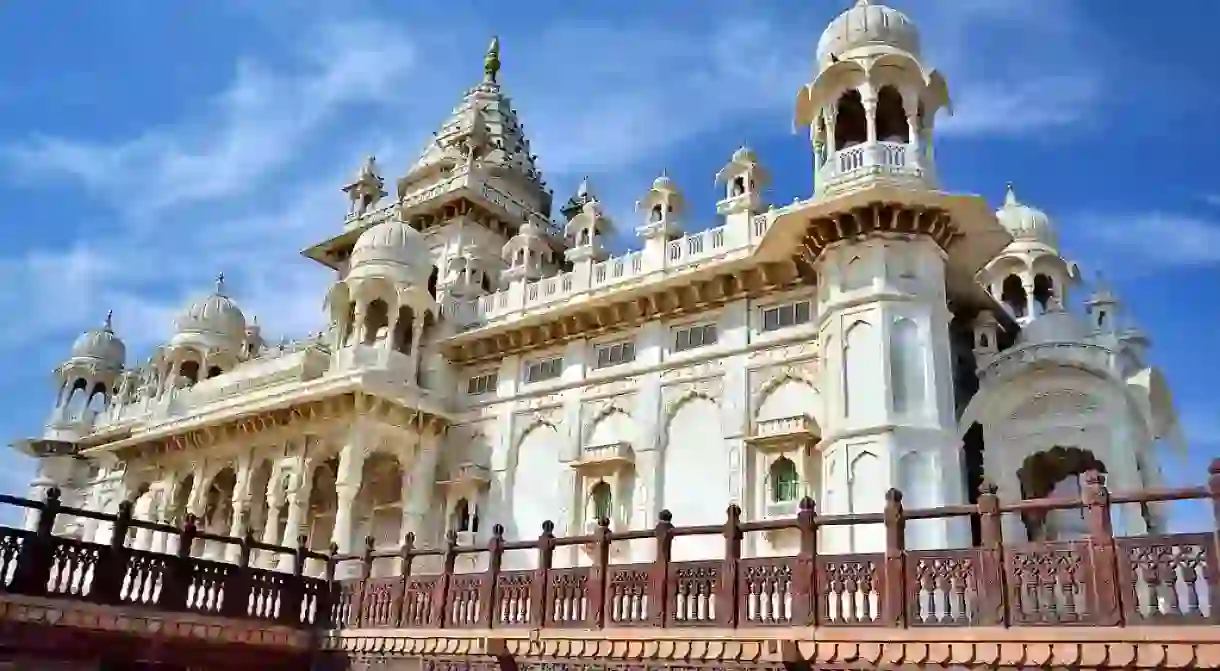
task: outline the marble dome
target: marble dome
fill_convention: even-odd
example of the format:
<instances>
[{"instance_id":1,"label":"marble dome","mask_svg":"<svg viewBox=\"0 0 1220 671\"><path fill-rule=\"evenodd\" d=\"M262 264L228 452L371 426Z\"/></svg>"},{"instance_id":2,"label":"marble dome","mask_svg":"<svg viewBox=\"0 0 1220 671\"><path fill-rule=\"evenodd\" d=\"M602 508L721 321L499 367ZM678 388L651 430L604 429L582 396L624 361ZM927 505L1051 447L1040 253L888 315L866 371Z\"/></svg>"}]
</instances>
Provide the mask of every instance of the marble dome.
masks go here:
<instances>
[{"instance_id":1,"label":"marble dome","mask_svg":"<svg viewBox=\"0 0 1220 671\"><path fill-rule=\"evenodd\" d=\"M229 297L223 294L223 276L217 280L216 290L210 295L194 302L174 319L175 336L200 334L204 335L219 336L239 342L246 336L246 321L243 313Z\"/></svg>"},{"instance_id":2,"label":"marble dome","mask_svg":"<svg viewBox=\"0 0 1220 671\"><path fill-rule=\"evenodd\" d=\"M831 55L838 57L847 52L864 47L880 47L882 51L901 51L918 58L920 51L920 42L917 27L906 15L896 9L867 0L857 0L856 4L831 22L820 37L817 48L818 63L825 63Z\"/></svg>"},{"instance_id":3,"label":"marble dome","mask_svg":"<svg viewBox=\"0 0 1220 671\"><path fill-rule=\"evenodd\" d=\"M1050 218L1045 212L1020 202L1017 198L1013 185L1008 184L1004 204L996 213L997 218L1015 241L1036 242L1044 244L1052 248L1057 248L1058 244L1057 232Z\"/></svg>"},{"instance_id":4,"label":"marble dome","mask_svg":"<svg viewBox=\"0 0 1220 671\"><path fill-rule=\"evenodd\" d=\"M80 359L97 360L112 366L121 367L125 361L126 351L124 342L114 333L111 323L111 316L109 313L102 328L92 329L81 334L74 342L71 349L71 359Z\"/></svg>"},{"instance_id":5,"label":"marble dome","mask_svg":"<svg viewBox=\"0 0 1220 671\"><path fill-rule=\"evenodd\" d=\"M358 277L366 273L380 275L389 274L410 283L426 283L433 270L433 260L427 243L423 235L407 223L397 220L387 220L372 227L362 233L355 243L350 260L349 277ZM370 273L374 267L379 270Z\"/></svg>"}]
</instances>

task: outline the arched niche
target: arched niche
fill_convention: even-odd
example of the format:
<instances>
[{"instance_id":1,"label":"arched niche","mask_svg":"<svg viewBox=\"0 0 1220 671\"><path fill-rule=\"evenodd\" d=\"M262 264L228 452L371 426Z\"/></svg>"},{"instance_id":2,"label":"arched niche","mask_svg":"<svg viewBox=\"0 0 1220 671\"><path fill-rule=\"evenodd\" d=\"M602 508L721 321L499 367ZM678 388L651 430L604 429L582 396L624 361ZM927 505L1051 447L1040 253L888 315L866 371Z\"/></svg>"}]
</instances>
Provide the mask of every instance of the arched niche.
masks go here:
<instances>
[{"instance_id":1,"label":"arched niche","mask_svg":"<svg viewBox=\"0 0 1220 671\"><path fill-rule=\"evenodd\" d=\"M682 526L723 523L725 506L729 498L729 463L722 432L719 405L708 395L694 390L680 396L666 408L662 462L661 507L672 511L674 523ZM673 546L673 558L714 558L723 553L723 542L717 537L691 537L679 539Z\"/></svg>"},{"instance_id":2,"label":"arched niche","mask_svg":"<svg viewBox=\"0 0 1220 671\"><path fill-rule=\"evenodd\" d=\"M1096 457L1091 450L1057 445L1052 448L1034 453L1025 458L1017 472L1023 499L1081 499L1084 485L1082 477L1087 471L1108 472L1105 463ZM1083 508L1028 511L1021 515L1029 541L1057 541L1077 539L1089 533Z\"/></svg>"},{"instance_id":3,"label":"arched niche","mask_svg":"<svg viewBox=\"0 0 1220 671\"><path fill-rule=\"evenodd\" d=\"M511 463L511 483L509 501L511 517L506 527L506 536L516 540L533 540L538 537L544 521L551 520L562 530L561 517L568 508L561 490L567 480L564 466L558 459L562 445L562 435L554 423L534 417L525 425L514 447ZM524 568L533 565L534 558L522 557L523 553L511 553L514 562Z\"/></svg>"}]
</instances>

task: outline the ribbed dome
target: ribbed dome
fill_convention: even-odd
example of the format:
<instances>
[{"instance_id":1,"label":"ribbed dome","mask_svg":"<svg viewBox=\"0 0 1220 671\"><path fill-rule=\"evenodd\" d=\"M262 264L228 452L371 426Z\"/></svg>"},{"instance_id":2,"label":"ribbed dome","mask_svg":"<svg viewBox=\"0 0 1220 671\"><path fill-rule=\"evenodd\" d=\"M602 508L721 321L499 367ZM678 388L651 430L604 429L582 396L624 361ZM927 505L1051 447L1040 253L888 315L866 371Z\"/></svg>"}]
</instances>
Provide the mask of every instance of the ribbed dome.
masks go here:
<instances>
[{"instance_id":1,"label":"ribbed dome","mask_svg":"<svg viewBox=\"0 0 1220 671\"><path fill-rule=\"evenodd\" d=\"M116 367L120 367L124 364L126 354L125 345L119 337L113 332L111 322L111 314L108 313L104 324L101 328L88 330L82 334L74 341L71 351L71 359L86 359L97 360Z\"/></svg>"},{"instance_id":2,"label":"ribbed dome","mask_svg":"<svg viewBox=\"0 0 1220 671\"><path fill-rule=\"evenodd\" d=\"M398 220L387 220L372 227L362 233L355 243L350 261L350 272L355 274L358 269L382 266L404 274L403 280L414 283L426 283L433 270L432 257L424 236L408 224Z\"/></svg>"},{"instance_id":3,"label":"ribbed dome","mask_svg":"<svg viewBox=\"0 0 1220 671\"><path fill-rule=\"evenodd\" d=\"M655 179L652 185L652 189L664 191L673 189L673 180L664 172Z\"/></svg>"},{"instance_id":4,"label":"ribbed dome","mask_svg":"<svg viewBox=\"0 0 1220 671\"><path fill-rule=\"evenodd\" d=\"M1016 241L1026 241L1039 242L1054 248L1058 247L1058 238L1053 224L1046 213L1018 201L1013 186L1008 184L1004 205L995 213L999 221Z\"/></svg>"},{"instance_id":5,"label":"ribbed dome","mask_svg":"<svg viewBox=\"0 0 1220 671\"><path fill-rule=\"evenodd\" d=\"M175 334L202 334L222 336L239 342L245 337L246 321L242 312L231 299L223 294L223 276L219 276L215 293L196 301L174 319Z\"/></svg>"},{"instance_id":6,"label":"ribbed dome","mask_svg":"<svg viewBox=\"0 0 1220 671\"><path fill-rule=\"evenodd\" d=\"M918 58L920 51L920 42L917 27L906 15L895 9L866 0L857 0L855 5L832 21L819 40L817 50L818 63L825 63L832 54L838 57L851 50L863 47L881 47L885 50L905 52Z\"/></svg>"}]
</instances>

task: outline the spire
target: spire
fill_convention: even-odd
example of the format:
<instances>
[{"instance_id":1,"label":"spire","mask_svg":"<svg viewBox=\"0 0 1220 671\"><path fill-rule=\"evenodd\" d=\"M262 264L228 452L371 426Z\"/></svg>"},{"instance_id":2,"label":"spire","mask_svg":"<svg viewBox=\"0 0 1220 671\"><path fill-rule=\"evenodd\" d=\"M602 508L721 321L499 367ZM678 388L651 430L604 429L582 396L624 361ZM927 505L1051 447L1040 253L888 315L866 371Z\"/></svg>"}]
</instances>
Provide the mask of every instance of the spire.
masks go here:
<instances>
[{"instance_id":1,"label":"spire","mask_svg":"<svg viewBox=\"0 0 1220 671\"><path fill-rule=\"evenodd\" d=\"M215 282L215 289L214 293L218 296L225 296L224 291L225 287L224 283L225 277L223 272L217 274Z\"/></svg>"},{"instance_id":2,"label":"spire","mask_svg":"<svg viewBox=\"0 0 1220 671\"><path fill-rule=\"evenodd\" d=\"M498 37L493 37L484 59L484 68L485 76L484 81L488 83L497 83L498 73L501 67L500 54L500 43Z\"/></svg>"},{"instance_id":3,"label":"spire","mask_svg":"<svg viewBox=\"0 0 1220 671\"><path fill-rule=\"evenodd\" d=\"M588 197L590 194L590 188L588 175L582 177L581 181L576 192L577 197L582 198Z\"/></svg>"},{"instance_id":4,"label":"spire","mask_svg":"<svg viewBox=\"0 0 1220 671\"><path fill-rule=\"evenodd\" d=\"M105 317L103 326L103 330L109 332L113 332L112 323L113 314L113 310L108 310Z\"/></svg>"},{"instance_id":5,"label":"spire","mask_svg":"<svg viewBox=\"0 0 1220 671\"><path fill-rule=\"evenodd\" d=\"M1006 193L1004 203L1004 207L1013 207L1019 204L1015 192L1014 184L1012 182L1008 182L1006 186Z\"/></svg>"}]
</instances>

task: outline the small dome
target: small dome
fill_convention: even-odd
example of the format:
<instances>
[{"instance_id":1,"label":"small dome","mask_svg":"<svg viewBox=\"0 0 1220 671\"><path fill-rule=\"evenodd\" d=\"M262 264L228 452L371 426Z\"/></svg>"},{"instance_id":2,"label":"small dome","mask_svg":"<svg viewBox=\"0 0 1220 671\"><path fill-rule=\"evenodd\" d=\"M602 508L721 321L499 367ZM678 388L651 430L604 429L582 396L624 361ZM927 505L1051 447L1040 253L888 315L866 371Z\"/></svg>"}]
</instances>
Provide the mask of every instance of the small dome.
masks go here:
<instances>
[{"instance_id":1,"label":"small dome","mask_svg":"<svg viewBox=\"0 0 1220 671\"><path fill-rule=\"evenodd\" d=\"M1086 322L1075 314L1066 311L1056 303L1052 303L1047 312L1033 319L1021 331L1017 340L1017 345L1029 345L1054 342L1080 343L1087 342L1090 336L1090 330Z\"/></svg>"},{"instance_id":2,"label":"small dome","mask_svg":"<svg viewBox=\"0 0 1220 671\"><path fill-rule=\"evenodd\" d=\"M664 172L653 181L652 188L655 190L663 191L672 190L673 186L673 180Z\"/></svg>"},{"instance_id":3,"label":"small dome","mask_svg":"<svg viewBox=\"0 0 1220 671\"><path fill-rule=\"evenodd\" d=\"M211 295L196 301L174 319L175 335L196 334L215 335L239 341L245 337L246 329L246 321L243 313L230 298L224 295L223 274L217 278L216 289Z\"/></svg>"},{"instance_id":4,"label":"small dome","mask_svg":"<svg viewBox=\"0 0 1220 671\"><path fill-rule=\"evenodd\" d=\"M750 148L744 145L733 152L731 160L738 163L752 163L757 162L757 157L754 151Z\"/></svg>"},{"instance_id":5,"label":"small dome","mask_svg":"<svg viewBox=\"0 0 1220 671\"><path fill-rule=\"evenodd\" d=\"M1042 211L1019 202L1016 196L1013 184L1008 184L1004 204L996 213L998 220L1016 241L1038 242L1057 249L1057 233L1048 215Z\"/></svg>"},{"instance_id":6,"label":"small dome","mask_svg":"<svg viewBox=\"0 0 1220 671\"><path fill-rule=\"evenodd\" d=\"M915 57L920 54L920 42L917 27L905 14L887 6L875 4L870 0L858 0L854 6L833 20L825 30L818 42L817 51L818 63L824 63L833 55L837 57L851 50L863 47L880 47L884 50L905 52Z\"/></svg>"},{"instance_id":7,"label":"small dome","mask_svg":"<svg viewBox=\"0 0 1220 671\"><path fill-rule=\"evenodd\" d=\"M86 359L97 360L116 367L121 367L125 361L126 351L124 343L113 331L111 322L112 314L108 312L103 327L96 329L92 329L83 333L74 341L71 351L71 359Z\"/></svg>"},{"instance_id":8,"label":"small dome","mask_svg":"<svg viewBox=\"0 0 1220 671\"><path fill-rule=\"evenodd\" d=\"M413 283L425 284L433 271L433 260L424 235L408 224L398 220L387 220L372 227L362 233L355 243L350 260L350 271L363 267L380 266L396 269L405 275L404 280Z\"/></svg>"}]
</instances>

